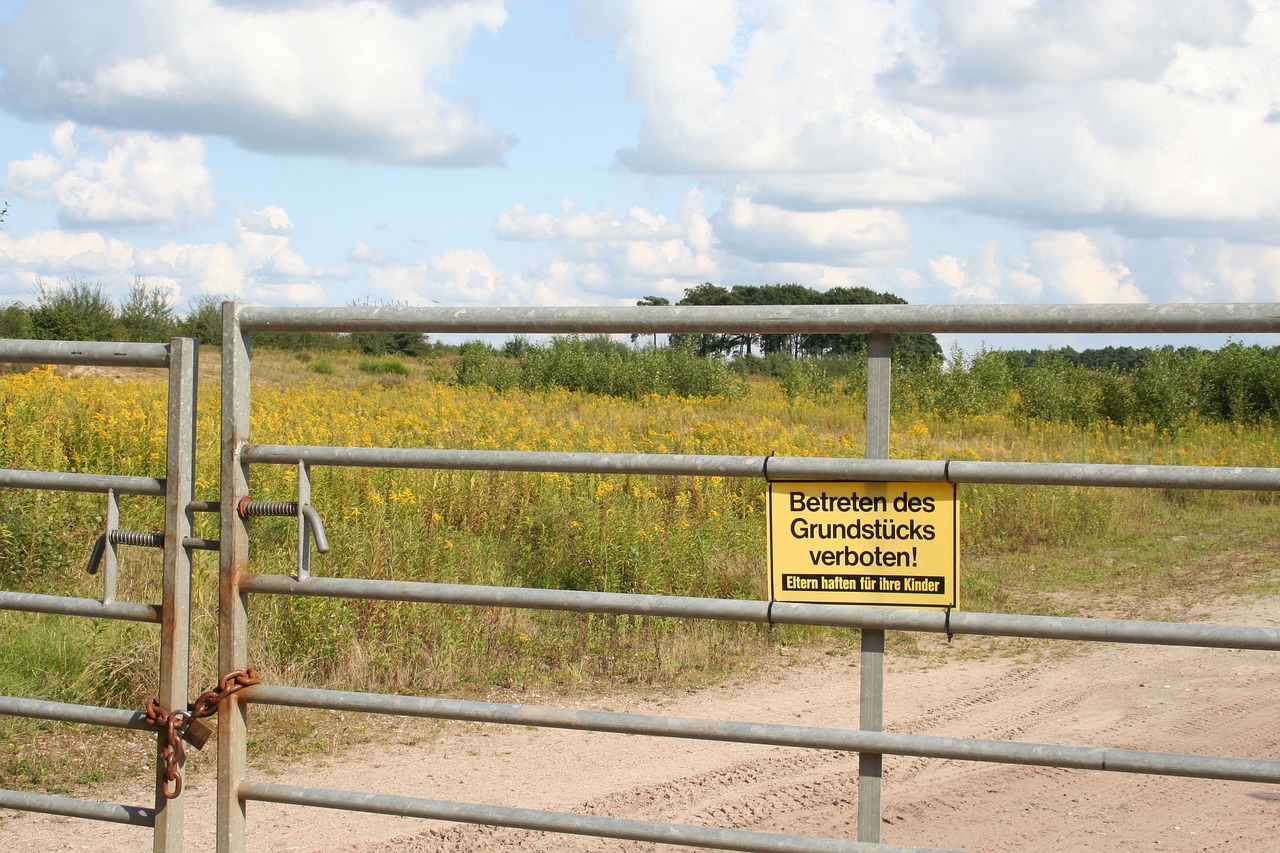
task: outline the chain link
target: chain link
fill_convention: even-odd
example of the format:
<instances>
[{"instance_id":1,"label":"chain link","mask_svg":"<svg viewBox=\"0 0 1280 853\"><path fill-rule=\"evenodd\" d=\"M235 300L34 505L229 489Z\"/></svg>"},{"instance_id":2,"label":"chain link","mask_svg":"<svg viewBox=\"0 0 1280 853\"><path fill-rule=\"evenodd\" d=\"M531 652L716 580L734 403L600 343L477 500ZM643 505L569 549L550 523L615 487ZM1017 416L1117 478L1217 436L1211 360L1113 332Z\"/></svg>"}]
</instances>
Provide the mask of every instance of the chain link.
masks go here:
<instances>
[{"instance_id":1,"label":"chain link","mask_svg":"<svg viewBox=\"0 0 1280 853\"><path fill-rule=\"evenodd\" d=\"M181 795L182 785L181 768L186 752L182 741L185 727L192 720L214 715L223 700L242 689L262 682L252 668L227 673L220 678L217 688L207 691L190 704L186 711L167 711L161 707L157 699L149 699L146 703L146 722L158 728L165 737L165 743L161 751L165 779L162 793L166 799L173 799Z\"/></svg>"}]
</instances>

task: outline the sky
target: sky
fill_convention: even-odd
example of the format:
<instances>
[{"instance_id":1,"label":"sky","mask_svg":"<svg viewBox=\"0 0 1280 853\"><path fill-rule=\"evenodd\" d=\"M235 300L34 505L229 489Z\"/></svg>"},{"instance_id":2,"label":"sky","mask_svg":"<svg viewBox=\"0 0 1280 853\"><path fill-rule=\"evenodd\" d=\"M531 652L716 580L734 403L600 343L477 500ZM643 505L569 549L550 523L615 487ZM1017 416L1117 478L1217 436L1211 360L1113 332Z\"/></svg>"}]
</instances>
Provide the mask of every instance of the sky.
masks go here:
<instances>
[{"instance_id":1,"label":"sky","mask_svg":"<svg viewBox=\"0 0 1280 853\"><path fill-rule=\"evenodd\" d=\"M232 297L267 306L418 305L627 305L651 294L677 301L695 284L864 286L920 303L1280 302L1280 3L1269 0L828 0L95 0L0 0L0 197L10 208L0 228L0 304L31 303L38 288L85 280L119 301L138 279L169 291L179 312L202 296Z\"/></svg>"}]
</instances>

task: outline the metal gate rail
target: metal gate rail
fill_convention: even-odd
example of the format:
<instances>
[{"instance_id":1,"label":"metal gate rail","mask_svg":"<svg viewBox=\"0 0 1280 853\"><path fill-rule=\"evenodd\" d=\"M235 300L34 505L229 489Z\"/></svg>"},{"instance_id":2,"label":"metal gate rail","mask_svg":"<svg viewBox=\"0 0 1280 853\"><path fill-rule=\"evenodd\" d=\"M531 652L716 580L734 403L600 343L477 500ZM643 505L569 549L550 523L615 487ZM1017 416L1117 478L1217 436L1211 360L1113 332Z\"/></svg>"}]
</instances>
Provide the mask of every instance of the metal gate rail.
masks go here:
<instances>
[{"instance_id":1,"label":"metal gate rail","mask_svg":"<svg viewBox=\"0 0 1280 853\"><path fill-rule=\"evenodd\" d=\"M894 333L1280 333L1280 305L822 306L577 308L406 308L280 309L226 303L223 314L223 430L222 507L248 501L250 464L290 464L299 467L299 510L309 498L310 465L762 477L766 479L840 479L1218 489L1280 490L1280 469L917 460L889 460L890 335ZM253 331L471 333L762 333L815 332L869 335L866 459L785 459L754 457L315 447L252 444L249 436L250 336ZM310 577L304 560L296 578L251 572L248 518L223 511L220 666L225 672L246 667L250 593L323 596L854 627L863 632L858 728L830 729L674 718L259 685L229 698L219 718L218 850L227 853L244 851L246 800L261 800L625 838L629 821L265 783L246 779L246 705L251 702L505 723L848 750L859 753L858 842L830 839L717 838L714 844L703 833L736 831L667 825L647 840L741 850L889 850L879 843L881 756L887 753L1280 783L1280 761L883 733L883 638L886 629L1280 650L1280 629L1269 628L906 610L441 584Z\"/></svg>"},{"instance_id":2,"label":"metal gate rail","mask_svg":"<svg viewBox=\"0 0 1280 853\"><path fill-rule=\"evenodd\" d=\"M301 688L258 686L245 689L245 699L271 705L586 731L855 752L870 752L909 756L1253 782L1280 783L1280 760L1238 758L1139 750L1006 741L717 720L422 697Z\"/></svg>"},{"instance_id":3,"label":"metal gate rail","mask_svg":"<svg viewBox=\"0 0 1280 853\"><path fill-rule=\"evenodd\" d=\"M102 540L105 558L102 600L0 590L0 609L158 624L160 628L160 663L155 695L165 709L187 707L191 548L202 545L191 537L193 501L197 366L197 345L192 339L175 338L168 344L27 341L0 340L0 361L13 363L142 367L168 369L166 476L162 478L0 469L0 488L97 493L107 495L107 531ZM115 600L114 531L118 516L117 496L125 494L165 498L165 520L163 536L162 603L156 604ZM183 797L164 798L163 734L156 734L155 806L144 807L0 789L0 807L77 817L153 828L154 853L175 853L182 848ZM0 713L30 718L156 732L143 712L5 696L0 698Z\"/></svg>"},{"instance_id":4,"label":"metal gate rail","mask_svg":"<svg viewBox=\"0 0 1280 853\"><path fill-rule=\"evenodd\" d=\"M948 616L944 611L694 597L351 578L310 577L299 579L280 574L243 574L238 585L246 592L266 594L566 611L614 615L627 615L881 630L1175 646L1280 651L1280 628L1229 625L954 611Z\"/></svg>"}]
</instances>

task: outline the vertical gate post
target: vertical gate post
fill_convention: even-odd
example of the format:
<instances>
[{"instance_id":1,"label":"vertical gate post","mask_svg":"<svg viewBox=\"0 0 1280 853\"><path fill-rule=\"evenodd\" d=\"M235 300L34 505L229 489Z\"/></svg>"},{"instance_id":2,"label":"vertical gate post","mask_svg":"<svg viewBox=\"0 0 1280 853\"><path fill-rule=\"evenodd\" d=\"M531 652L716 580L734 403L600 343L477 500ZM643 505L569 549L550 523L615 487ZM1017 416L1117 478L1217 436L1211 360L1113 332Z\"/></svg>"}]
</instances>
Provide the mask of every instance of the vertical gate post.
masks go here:
<instances>
[{"instance_id":1,"label":"vertical gate post","mask_svg":"<svg viewBox=\"0 0 1280 853\"><path fill-rule=\"evenodd\" d=\"M198 363L198 350L194 339L174 337L170 344L163 570L163 591L158 702L164 709L181 710L187 708L190 620L191 550L183 543L192 536L193 516L190 506L194 497ZM159 754L166 744L166 734L157 734L156 814L153 837L153 853L179 853L182 849L183 819L183 794L166 800L166 767Z\"/></svg>"},{"instance_id":2,"label":"vertical gate post","mask_svg":"<svg viewBox=\"0 0 1280 853\"><path fill-rule=\"evenodd\" d=\"M891 336L887 334L873 334L868 337L868 367L866 415L866 459L888 459L890 446L891 352ZM861 634L859 728L868 731L881 731L883 724L884 657L885 630L863 628ZM882 754L863 752L859 756L858 809L858 841L878 843L880 839L881 816Z\"/></svg>"},{"instance_id":3,"label":"vertical gate post","mask_svg":"<svg viewBox=\"0 0 1280 853\"><path fill-rule=\"evenodd\" d=\"M240 585L243 574L248 570L248 525L236 510L249 493L248 466L241 460L241 451L249 436L250 346L239 326L242 303L226 302L222 310L221 489L220 494L219 675L247 668L247 636L248 600ZM243 853L245 846L245 810L238 791L246 769L247 712L236 693L224 699L218 711L218 763L216 841L217 853Z\"/></svg>"}]
</instances>

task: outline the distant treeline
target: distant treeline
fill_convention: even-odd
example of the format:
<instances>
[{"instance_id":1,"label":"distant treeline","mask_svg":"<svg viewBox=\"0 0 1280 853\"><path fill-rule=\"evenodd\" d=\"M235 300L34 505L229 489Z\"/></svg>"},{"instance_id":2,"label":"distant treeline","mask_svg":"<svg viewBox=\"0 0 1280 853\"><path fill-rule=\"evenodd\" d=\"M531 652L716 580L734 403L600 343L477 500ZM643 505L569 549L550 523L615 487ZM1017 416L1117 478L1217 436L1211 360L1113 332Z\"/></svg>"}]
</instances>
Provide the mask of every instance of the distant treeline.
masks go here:
<instances>
[{"instance_id":1,"label":"distant treeline","mask_svg":"<svg viewBox=\"0 0 1280 853\"><path fill-rule=\"evenodd\" d=\"M1190 357L1202 351L1195 347L1184 347L1171 350L1167 347L1154 347L1109 346L1078 351L1071 347L1040 350L1004 350L1004 355L1012 363L1029 366L1042 359L1053 358L1071 365L1098 370L1115 370L1125 373L1138 369L1152 356L1166 357L1171 353L1178 357Z\"/></svg>"},{"instance_id":2,"label":"distant treeline","mask_svg":"<svg viewBox=\"0 0 1280 853\"><path fill-rule=\"evenodd\" d=\"M196 299L185 314L179 314L170 303L167 291L138 278L118 308L105 294L101 285L73 278L56 287L37 285L34 304L12 303L0 313L0 337L21 339L162 342L176 335L192 337L207 345L219 345L223 296L206 296ZM692 350L698 356L768 356L779 352L794 357L849 357L865 350L866 335L811 334L753 334L749 335L677 334L664 339L671 348ZM822 292L797 284L721 287L710 282L689 289L677 305L814 305L905 304L905 300L890 293L878 293L866 288L834 288ZM257 333L253 338L255 346L280 349L359 350L370 355L396 354L410 356L458 352L458 348L429 343L423 335L382 333L342 335L326 334ZM934 335L912 334L894 336L894 357L905 362L923 362L941 357L941 350ZM670 300L652 295L639 301L638 305L668 305Z\"/></svg>"},{"instance_id":3,"label":"distant treeline","mask_svg":"<svg viewBox=\"0 0 1280 853\"><path fill-rule=\"evenodd\" d=\"M866 351L866 335L800 333L796 334L747 334L731 335L699 334L670 336L672 346L692 346L699 355L768 356L775 353L785 353L793 358L810 357L849 357ZM887 292L876 292L864 287L838 287L820 291L797 284L721 287L710 282L686 290L685 297L675 304L683 306L849 305L906 304L906 300ZM935 336L930 334L894 335L892 344L894 360L906 363L921 363L941 358L942 351ZM658 305L669 304L664 298L651 296L639 301L638 305Z\"/></svg>"},{"instance_id":4,"label":"distant treeline","mask_svg":"<svg viewBox=\"0 0 1280 853\"><path fill-rule=\"evenodd\" d=\"M954 415L988 413L1069 422L1148 423L1170 429L1190 416L1244 424L1280 418L1280 348L1231 343L1216 351L1167 347L985 351L970 356L956 349L946 358L933 335L894 335L894 406ZM630 345L604 336L555 338L539 344L517 336L499 347L479 341L450 346L413 333L356 333L350 334L254 333L253 346L300 351L353 351L372 356L446 357L458 384L534 390L555 387L634 399L647 395L734 396L744 392L747 375L777 376L790 399L864 393L866 373L866 336L823 334L674 334L661 342L633 336ZM181 334L215 346L221 343L221 297L203 296L181 317L170 306L167 293L138 279L119 308L105 296L100 286L72 279L59 288L37 287L35 305L12 304L0 312L0 338L159 342ZM899 297L862 288L837 288L820 292L796 284L723 287L708 283L689 289L678 305L904 304ZM649 296L638 305L669 305L665 298Z\"/></svg>"},{"instance_id":5,"label":"distant treeline","mask_svg":"<svg viewBox=\"0 0 1280 853\"><path fill-rule=\"evenodd\" d=\"M1135 349L1133 365L1123 369L1120 364L1071 358L1071 349L1030 353L986 351L970 356L957 352L946 360L896 373L893 387L895 403L901 407L947 416L988 414L1086 425L1103 422L1125 425L1148 424L1171 430L1196 419L1243 424L1280 421L1280 347L1264 347L1233 342L1216 351L1168 347ZM798 363L782 381L792 395L805 395L821 385L804 371L820 365ZM861 393L852 380L848 387L849 393Z\"/></svg>"},{"instance_id":6,"label":"distant treeline","mask_svg":"<svg viewBox=\"0 0 1280 853\"><path fill-rule=\"evenodd\" d=\"M34 304L12 303L0 312L0 338L89 341L166 342L174 336L192 337L203 345L221 345L221 310L226 297L207 294L194 300L185 314L181 314L171 305L168 292L139 278L118 307L106 296L100 283L94 285L79 279L69 279L60 287L37 286ZM369 355L427 356L435 352L457 352L458 348L432 344L424 335L393 333L339 335L335 334L257 333L252 337L255 347L292 350L359 351Z\"/></svg>"}]
</instances>

